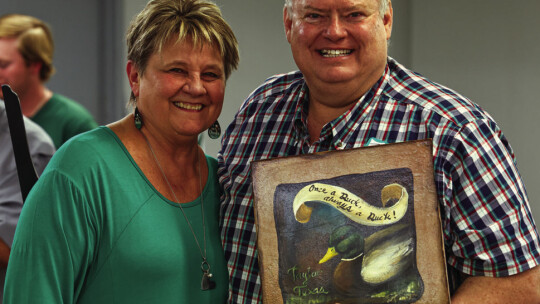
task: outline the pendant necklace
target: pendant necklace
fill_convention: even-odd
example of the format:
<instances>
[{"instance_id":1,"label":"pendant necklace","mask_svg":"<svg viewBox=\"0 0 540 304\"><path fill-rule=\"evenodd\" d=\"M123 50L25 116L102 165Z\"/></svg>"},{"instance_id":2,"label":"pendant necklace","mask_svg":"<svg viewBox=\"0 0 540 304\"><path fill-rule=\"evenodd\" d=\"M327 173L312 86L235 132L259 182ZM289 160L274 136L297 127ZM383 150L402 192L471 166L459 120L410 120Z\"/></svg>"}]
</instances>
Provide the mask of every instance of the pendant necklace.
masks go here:
<instances>
[{"instance_id":1,"label":"pendant necklace","mask_svg":"<svg viewBox=\"0 0 540 304\"><path fill-rule=\"evenodd\" d=\"M196 235L190 222L183 209L182 205L180 204L178 199L157 158L155 153L148 139L142 131L141 132L161 173L177 203L192 233L202 258L201 269L203 273L201 283L201 290L205 290L214 289L216 284L212 279L213 275L210 271L211 269L209 264L206 258L206 236L205 217L204 212L203 191L202 187L201 166L199 159L199 153L197 150L197 157L199 180L199 189L201 192L201 208L203 229L204 251L202 250Z\"/></svg>"}]
</instances>

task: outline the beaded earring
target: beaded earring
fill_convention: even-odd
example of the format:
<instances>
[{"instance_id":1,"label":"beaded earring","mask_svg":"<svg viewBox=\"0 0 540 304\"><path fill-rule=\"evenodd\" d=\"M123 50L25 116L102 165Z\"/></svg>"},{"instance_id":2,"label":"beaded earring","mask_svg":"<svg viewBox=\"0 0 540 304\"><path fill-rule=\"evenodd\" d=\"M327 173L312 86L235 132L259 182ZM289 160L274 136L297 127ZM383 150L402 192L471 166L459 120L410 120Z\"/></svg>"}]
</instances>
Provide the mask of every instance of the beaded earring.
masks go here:
<instances>
[{"instance_id":1,"label":"beaded earring","mask_svg":"<svg viewBox=\"0 0 540 304\"><path fill-rule=\"evenodd\" d=\"M139 131L142 128L143 124L142 117L136 106L134 116L135 126Z\"/></svg>"},{"instance_id":2,"label":"beaded earring","mask_svg":"<svg viewBox=\"0 0 540 304\"><path fill-rule=\"evenodd\" d=\"M212 139L217 139L221 134L221 128L219 122L216 120L210 127L207 132L209 137Z\"/></svg>"}]
</instances>

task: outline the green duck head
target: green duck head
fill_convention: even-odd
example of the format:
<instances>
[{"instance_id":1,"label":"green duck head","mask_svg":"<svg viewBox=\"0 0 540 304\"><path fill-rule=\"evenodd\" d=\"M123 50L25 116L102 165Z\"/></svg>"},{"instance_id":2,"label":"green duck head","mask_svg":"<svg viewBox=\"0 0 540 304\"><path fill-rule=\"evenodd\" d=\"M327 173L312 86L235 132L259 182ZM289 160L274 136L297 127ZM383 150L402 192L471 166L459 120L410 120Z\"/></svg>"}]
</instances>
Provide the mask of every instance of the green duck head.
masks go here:
<instances>
[{"instance_id":1,"label":"green duck head","mask_svg":"<svg viewBox=\"0 0 540 304\"><path fill-rule=\"evenodd\" d=\"M329 243L329 247L327 252L323 258L318 262L321 264L325 262L338 255L341 255L341 260L350 260L355 258L363 254L364 248L364 239L355 227L351 225L346 225L338 227L334 230L330 236Z\"/></svg>"}]
</instances>

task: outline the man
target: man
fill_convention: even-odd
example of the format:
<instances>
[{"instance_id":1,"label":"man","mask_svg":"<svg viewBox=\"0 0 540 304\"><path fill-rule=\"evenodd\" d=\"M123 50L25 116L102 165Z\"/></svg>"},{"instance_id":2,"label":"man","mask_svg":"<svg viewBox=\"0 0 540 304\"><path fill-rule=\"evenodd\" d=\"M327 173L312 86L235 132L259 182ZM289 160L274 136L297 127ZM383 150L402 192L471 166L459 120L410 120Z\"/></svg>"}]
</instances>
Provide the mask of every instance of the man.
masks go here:
<instances>
[{"instance_id":1,"label":"man","mask_svg":"<svg viewBox=\"0 0 540 304\"><path fill-rule=\"evenodd\" d=\"M97 127L97 124L89 112L79 104L59 94L54 93L45 87L45 83L55 71L52 62L54 48L51 31L45 23L33 17L15 14L0 16L0 84L9 84L18 95L21 103L21 109L24 115L30 118L39 125L49 134L57 148L73 136ZM0 99L4 98L0 91Z\"/></svg>"},{"instance_id":2,"label":"man","mask_svg":"<svg viewBox=\"0 0 540 304\"><path fill-rule=\"evenodd\" d=\"M10 132L6 115L4 102L0 100L0 285L0 304L2 298L6 269L9 257L10 249L13 240L15 229L23 204L23 200L20 187L19 182ZM55 151L53 142L44 130L25 117L24 120L30 154L37 173L40 174L48 163Z\"/></svg>"},{"instance_id":3,"label":"man","mask_svg":"<svg viewBox=\"0 0 540 304\"><path fill-rule=\"evenodd\" d=\"M390 0L286 0L284 15L285 32L295 61L300 71L272 77L249 96L223 137L223 146L218 156L220 180L224 190L222 234L231 277L233 303L248 303L261 301L250 176L250 163L255 160L330 150L339 150L379 144L433 138L435 179L441 211L448 266L463 281L452 297L452 303L540 303L540 244L524 187L516 167L512 150L496 124L489 115L469 100L448 88L435 84L403 67L387 55L387 42L391 35L393 14Z\"/></svg>"}]
</instances>

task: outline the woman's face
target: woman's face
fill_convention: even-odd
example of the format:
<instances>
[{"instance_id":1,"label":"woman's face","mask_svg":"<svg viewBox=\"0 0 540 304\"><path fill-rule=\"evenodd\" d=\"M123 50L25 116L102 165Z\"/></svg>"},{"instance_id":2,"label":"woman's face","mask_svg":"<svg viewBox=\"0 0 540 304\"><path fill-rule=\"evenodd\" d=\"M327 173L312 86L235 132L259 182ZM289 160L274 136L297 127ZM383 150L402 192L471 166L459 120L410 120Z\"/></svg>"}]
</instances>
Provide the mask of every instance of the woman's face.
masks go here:
<instances>
[{"instance_id":1,"label":"woman's face","mask_svg":"<svg viewBox=\"0 0 540 304\"><path fill-rule=\"evenodd\" d=\"M225 77L223 61L218 49L205 43L202 47L194 47L189 36L185 41L178 42L174 39L170 39L162 48L161 52L152 54L142 75L132 62L128 62L127 71L132 91L137 98L137 106L143 117L144 126L165 136L196 136L208 128L218 117L222 108L225 89Z\"/></svg>"}]
</instances>

